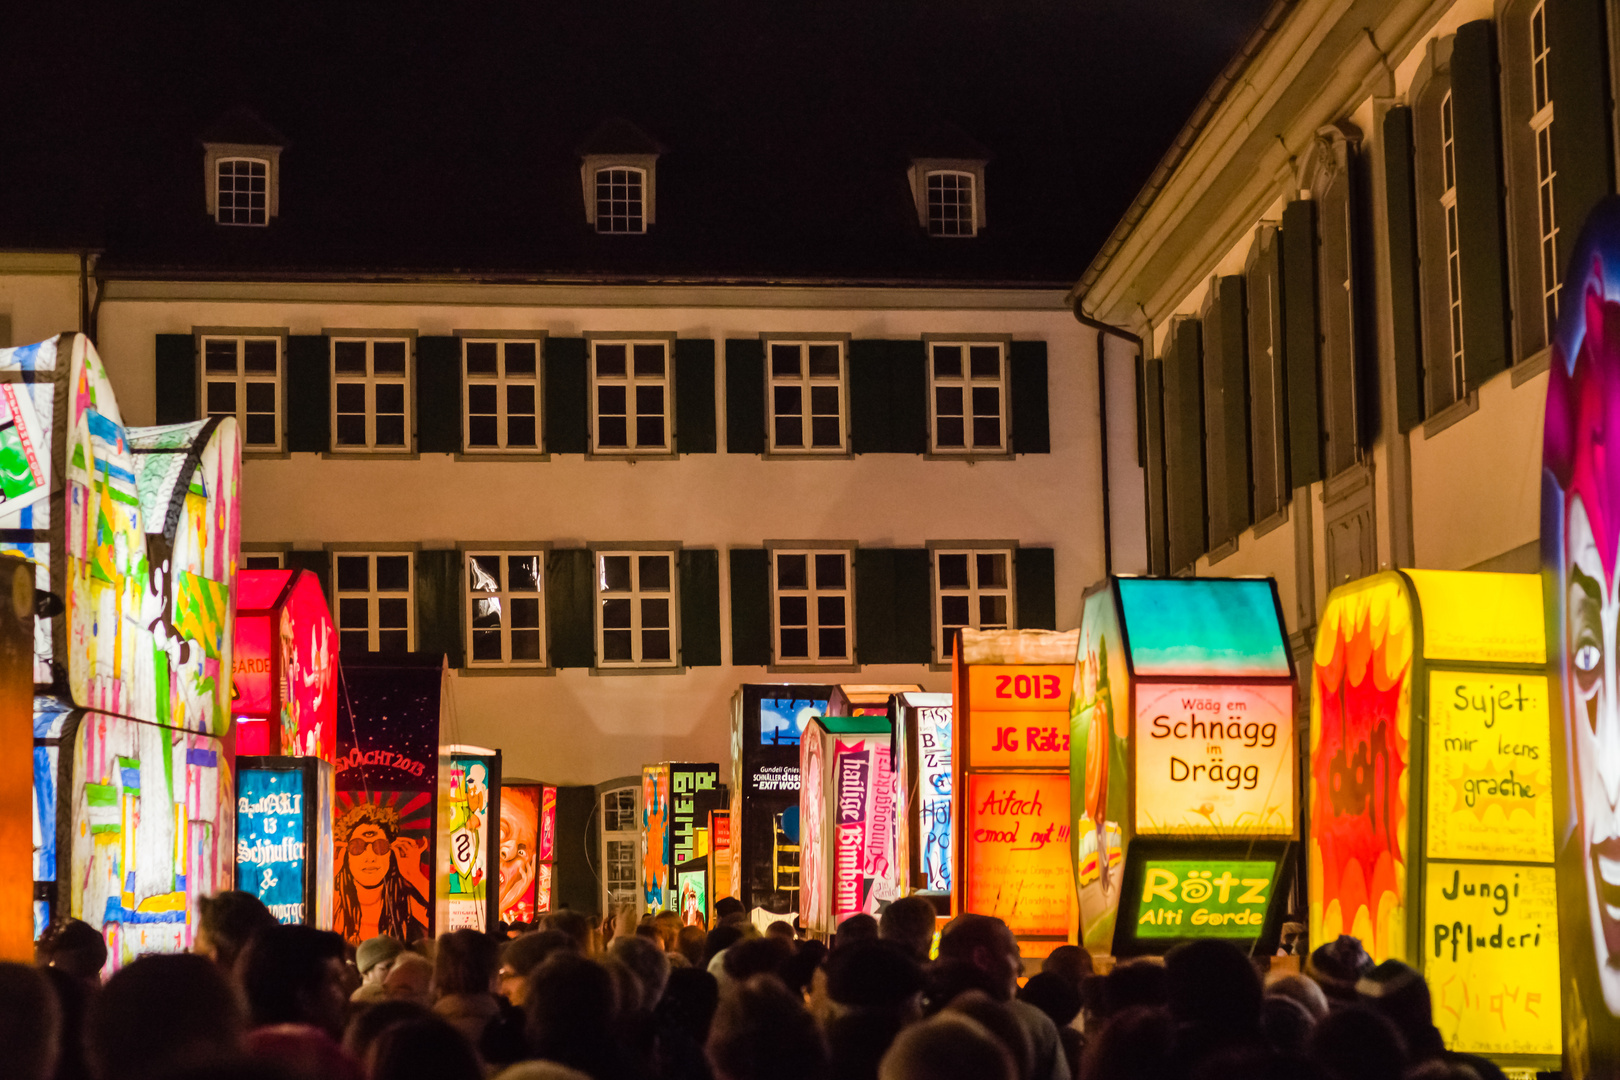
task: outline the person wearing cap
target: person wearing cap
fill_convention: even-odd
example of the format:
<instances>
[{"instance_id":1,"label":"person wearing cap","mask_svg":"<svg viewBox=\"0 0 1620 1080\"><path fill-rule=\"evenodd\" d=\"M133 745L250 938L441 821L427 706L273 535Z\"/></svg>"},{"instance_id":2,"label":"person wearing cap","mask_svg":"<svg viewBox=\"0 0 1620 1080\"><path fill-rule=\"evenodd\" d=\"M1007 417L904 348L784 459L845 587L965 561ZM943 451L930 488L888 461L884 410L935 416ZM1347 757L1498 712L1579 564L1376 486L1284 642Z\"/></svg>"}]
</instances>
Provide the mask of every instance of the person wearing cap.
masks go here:
<instances>
[{"instance_id":1,"label":"person wearing cap","mask_svg":"<svg viewBox=\"0 0 1620 1080\"><path fill-rule=\"evenodd\" d=\"M1357 937L1341 934L1332 942L1323 945L1309 954L1305 964L1305 973L1318 983L1330 1001L1346 1004L1355 1002L1357 998L1356 985L1358 980L1372 969L1374 962Z\"/></svg>"},{"instance_id":2,"label":"person wearing cap","mask_svg":"<svg viewBox=\"0 0 1620 1080\"><path fill-rule=\"evenodd\" d=\"M1506 1080L1498 1065L1475 1055L1447 1050L1440 1034L1432 1021L1432 1005L1429 988L1420 973L1399 960L1388 960L1367 971L1354 986L1360 1001L1386 1017L1399 1031L1407 1046L1410 1066L1415 1067L1430 1061L1467 1066L1483 1080Z\"/></svg>"},{"instance_id":3,"label":"person wearing cap","mask_svg":"<svg viewBox=\"0 0 1620 1080\"><path fill-rule=\"evenodd\" d=\"M405 948L403 943L391 935L380 935L363 942L358 948L356 954L356 966L362 976L362 985L350 996L352 1002L367 1003L383 1000L386 996L383 984L395 961Z\"/></svg>"}]
</instances>

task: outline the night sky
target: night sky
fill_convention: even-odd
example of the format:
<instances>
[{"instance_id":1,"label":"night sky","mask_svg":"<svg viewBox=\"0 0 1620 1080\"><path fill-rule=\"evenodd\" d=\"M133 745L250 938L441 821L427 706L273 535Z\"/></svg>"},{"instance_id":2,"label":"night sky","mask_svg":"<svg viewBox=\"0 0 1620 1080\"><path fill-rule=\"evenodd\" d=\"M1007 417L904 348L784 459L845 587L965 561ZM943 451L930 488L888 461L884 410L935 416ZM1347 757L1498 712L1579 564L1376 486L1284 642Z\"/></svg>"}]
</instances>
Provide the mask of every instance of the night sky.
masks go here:
<instances>
[{"instance_id":1,"label":"night sky","mask_svg":"<svg viewBox=\"0 0 1620 1080\"><path fill-rule=\"evenodd\" d=\"M448 202L487 183L491 159L552 138L573 147L605 116L626 115L675 150L731 143L760 147L766 175L706 177L705 184L746 189L882 131L884 141L948 120L988 145L1011 170L1046 155L1043 181L1020 189L1020 202L1066 204L1052 215L1068 257L1055 271L1083 270L1220 69L1255 26L1271 0L653 0L579 0L567 3L290 2L137 4L55 0L18 7L9 14L8 103L0 143L0 246L115 241L129 220L160 220L181 186L192 215L201 181L197 135L231 106L246 105L288 137L284 173L299 159L341 172L342 192L386 221L410 197ZM435 242L490 243L491 232L446 230ZM282 213L297 205L301 190L288 174Z\"/></svg>"}]
</instances>

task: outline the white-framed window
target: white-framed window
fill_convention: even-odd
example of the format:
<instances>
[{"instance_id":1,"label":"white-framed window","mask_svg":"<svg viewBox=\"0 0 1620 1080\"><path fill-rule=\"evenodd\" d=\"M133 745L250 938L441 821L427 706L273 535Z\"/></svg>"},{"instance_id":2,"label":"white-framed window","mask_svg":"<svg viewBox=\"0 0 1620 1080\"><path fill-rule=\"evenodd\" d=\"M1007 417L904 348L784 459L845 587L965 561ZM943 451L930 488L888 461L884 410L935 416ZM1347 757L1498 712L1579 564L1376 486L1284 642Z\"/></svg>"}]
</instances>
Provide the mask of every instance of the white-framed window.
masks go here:
<instances>
[{"instance_id":1,"label":"white-framed window","mask_svg":"<svg viewBox=\"0 0 1620 1080\"><path fill-rule=\"evenodd\" d=\"M625 904L635 904L639 910L642 903L640 873L641 863L640 786L627 786L603 792L601 796L602 878L606 911L613 912Z\"/></svg>"},{"instance_id":2,"label":"white-framed window","mask_svg":"<svg viewBox=\"0 0 1620 1080\"><path fill-rule=\"evenodd\" d=\"M853 662L853 619L851 553L848 549L773 549L771 553L772 571L772 604L776 663L784 665L809 664L847 664Z\"/></svg>"},{"instance_id":3,"label":"white-framed window","mask_svg":"<svg viewBox=\"0 0 1620 1080\"><path fill-rule=\"evenodd\" d=\"M545 666L544 604L544 553L539 551L468 551L464 559L468 576L467 599L468 667Z\"/></svg>"},{"instance_id":4,"label":"white-framed window","mask_svg":"<svg viewBox=\"0 0 1620 1080\"><path fill-rule=\"evenodd\" d=\"M646 173L643 169L622 166L597 169L595 176L595 226L597 232L615 234L640 234L646 231L645 199Z\"/></svg>"},{"instance_id":5,"label":"white-framed window","mask_svg":"<svg viewBox=\"0 0 1620 1080\"><path fill-rule=\"evenodd\" d=\"M202 335L203 397L207 416L235 416L241 430L244 450L274 452L281 449L281 395L282 341L279 336L232 336Z\"/></svg>"},{"instance_id":6,"label":"white-framed window","mask_svg":"<svg viewBox=\"0 0 1620 1080\"><path fill-rule=\"evenodd\" d=\"M671 451L668 340L646 339L617 341L592 339L592 397L593 449L599 453L667 453Z\"/></svg>"},{"instance_id":7,"label":"white-framed window","mask_svg":"<svg viewBox=\"0 0 1620 1080\"><path fill-rule=\"evenodd\" d=\"M333 362L333 450L391 450L406 451L410 449L408 364L410 343L407 339L362 338L336 338L332 339Z\"/></svg>"},{"instance_id":8,"label":"white-framed window","mask_svg":"<svg viewBox=\"0 0 1620 1080\"><path fill-rule=\"evenodd\" d=\"M847 446L847 401L845 353L843 341L769 341L767 345L769 369L770 449L772 453L841 453Z\"/></svg>"},{"instance_id":9,"label":"white-framed window","mask_svg":"<svg viewBox=\"0 0 1620 1080\"><path fill-rule=\"evenodd\" d=\"M676 625L675 554L670 551L605 550L596 552L598 607L598 666L603 667L673 667L676 663Z\"/></svg>"},{"instance_id":10,"label":"white-framed window","mask_svg":"<svg viewBox=\"0 0 1620 1080\"><path fill-rule=\"evenodd\" d=\"M1007 447L1007 400L1005 344L998 342L935 343L931 343L930 371L931 385L930 403L933 450L940 453L1003 453Z\"/></svg>"},{"instance_id":11,"label":"white-framed window","mask_svg":"<svg viewBox=\"0 0 1620 1080\"><path fill-rule=\"evenodd\" d=\"M1546 23L1546 5L1544 1L1533 10L1530 21L1531 66L1534 114L1530 121L1535 144L1539 262L1545 341L1552 342L1558 315L1559 268L1556 248L1558 229L1555 212L1555 171L1551 150L1551 136L1554 114L1549 82L1549 46Z\"/></svg>"},{"instance_id":12,"label":"white-framed window","mask_svg":"<svg viewBox=\"0 0 1620 1080\"><path fill-rule=\"evenodd\" d=\"M255 552L243 551L241 559L243 568L249 570L271 570L284 568L284 552L277 551L267 552Z\"/></svg>"},{"instance_id":13,"label":"white-framed window","mask_svg":"<svg viewBox=\"0 0 1620 1080\"><path fill-rule=\"evenodd\" d=\"M1444 188L1440 200L1444 216L1447 258L1447 295L1453 389L1453 399L1460 398L1465 391L1461 285L1460 276L1460 240L1456 200L1456 176L1453 99L1449 90L1441 101L1442 163L1442 180Z\"/></svg>"},{"instance_id":14,"label":"white-framed window","mask_svg":"<svg viewBox=\"0 0 1620 1080\"><path fill-rule=\"evenodd\" d=\"M935 655L941 663L948 662L952 655L957 631L967 628L982 630L1010 629L1016 626L1012 582L1013 550L980 548L964 549L937 548L933 552L935 587Z\"/></svg>"},{"instance_id":15,"label":"white-framed window","mask_svg":"<svg viewBox=\"0 0 1620 1080\"><path fill-rule=\"evenodd\" d=\"M926 188L928 231L932 237L973 237L977 228L975 188L975 176L970 172L951 170L940 170L926 173Z\"/></svg>"},{"instance_id":16,"label":"white-framed window","mask_svg":"<svg viewBox=\"0 0 1620 1080\"><path fill-rule=\"evenodd\" d=\"M540 343L538 339L519 340L467 338L463 342L463 359L465 380L464 445L468 452L537 451L540 447Z\"/></svg>"},{"instance_id":17,"label":"white-framed window","mask_svg":"<svg viewBox=\"0 0 1620 1080\"><path fill-rule=\"evenodd\" d=\"M216 164L217 223L229 225L266 226L269 219L269 162L261 159L238 158L219 158Z\"/></svg>"},{"instance_id":18,"label":"white-framed window","mask_svg":"<svg viewBox=\"0 0 1620 1080\"><path fill-rule=\"evenodd\" d=\"M345 652L407 652L414 647L413 556L409 551L361 552L339 551L334 554L335 603L340 649Z\"/></svg>"}]
</instances>

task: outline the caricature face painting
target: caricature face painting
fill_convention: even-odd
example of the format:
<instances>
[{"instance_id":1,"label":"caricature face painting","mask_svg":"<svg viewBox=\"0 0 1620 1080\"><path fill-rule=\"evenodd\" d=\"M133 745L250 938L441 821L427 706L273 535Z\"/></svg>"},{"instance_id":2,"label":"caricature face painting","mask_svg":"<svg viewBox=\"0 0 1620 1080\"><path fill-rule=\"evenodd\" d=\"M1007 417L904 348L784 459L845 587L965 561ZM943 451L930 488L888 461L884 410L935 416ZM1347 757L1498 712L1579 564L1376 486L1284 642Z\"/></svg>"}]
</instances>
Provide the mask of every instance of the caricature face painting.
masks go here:
<instances>
[{"instance_id":1,"label":"caricature face painting","mask_svg":"<svg viewBox=\"0 0 1620 1080\"><path fill-rule=\"evenodd\" d=\"M1620 215L1612 201L1595 213L1572 262L1551 364L1544 431L1543 546L1545 592L1551 640L1562 639L1557 668L1562 687L1562 717L1554 731L1555 784L1561 779L1556 826L1566 1045L1574 1075L1612 1075L1620 1063L1589 1060L1608 1055L1620 1016L1620 669L1620 453L1610 458L1610 445L1620 448L1620 278L1602 256L1603 237L1620 231Z\"/></svg>"}]
</instances>

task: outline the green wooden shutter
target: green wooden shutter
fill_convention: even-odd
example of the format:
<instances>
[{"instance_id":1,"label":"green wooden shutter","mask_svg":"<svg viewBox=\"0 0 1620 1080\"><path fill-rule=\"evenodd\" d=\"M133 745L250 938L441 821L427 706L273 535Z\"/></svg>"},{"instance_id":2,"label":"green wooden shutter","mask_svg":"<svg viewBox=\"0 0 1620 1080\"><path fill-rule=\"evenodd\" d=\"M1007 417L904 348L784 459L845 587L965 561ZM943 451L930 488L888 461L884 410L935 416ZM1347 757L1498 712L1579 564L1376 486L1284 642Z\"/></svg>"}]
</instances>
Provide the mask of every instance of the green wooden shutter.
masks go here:
<instances>
[{"instance_id":1,"label":"green wooden shutter","mask_svg":"<svg viewBox=\"0 0 1620 1080\"><path fill-rule=\"evenodd\" d=\"M1163 406L1163 360L1151 359L1144 364L1143 412L1145 433L1146 527L1150 574L1161 576L1169 574L1167 534L1167 500L1165 482L1165 436Z\"/></svg>"},{"instance_id":2,"label":"green wooden shutter","mask_svg":"<svg viewBox=\"0 0 1620 1080\"><path fill-rule=\"evenodd\" d=\"M462 573L462 554L456 550L427 550L416 552L415 564L416 651L446 654L450 668L463 667L461 587Z\"/></svg>"},{"instance_id":3,"label":"green wooden shutter","mask_svg":"<svg viewBox=\"0 0 1620 1080\"><path fill-rule=\"evenodd\" d=\"M732 665L737 666L763 666L771 664L772 655L768 552L762 548L731 548L728 552L732 651Z\"/></svg>"},{"instance_id":4,"label":"green wooden shutter","mask_svg":"<svg viewBox=\"0 0 1620 1080\"><path fill-rule=\"evenodd\" d=\"M893 452L894 447L890 403L893 390L891 342L875 339L850 341L847 353L851 450L858 454Z\"/></svg>"},{"instance_id":5,"label":"green wooden shutter","mask_svg":"<svg viewBox=\"0 0 1620 1080\"><path fill-rule=\"evenodd\" d=\"M1214 286L1215 294L1204 329L1204 412L1206 427L1206 476L1208 487L1208 543L1213 548L1237 536L1253 522L1250 482L1248 411L1247 333L1243 277L1234 275L1219 278Z\"/></svg>"},{"instance_id":6,"label":"green wooden shutter","mask_svg":"<svg viewBox=\"0 0 1620 1080\"><path fill-rule=\"evenodd\" d=\"M1198 318L1179 318L1173 325L1165 357L1164 411L1165 415L1169 566L1172 573L1187 569L1207 550L1201 359L1201 326Z\"/></svg>"},{"instance_id":7,"label":"green wooden shutter","mask_svg":"<svg viewBox=\"0 0 1620 1080\"><path fill-rule=\"evenodd\" d=\"M324 453L330 451L331 431L331 355L329 338L324 335L294 335L289 337L287 347L287 444L290 451Z\"/></svg>"},{"instance_id":8,"label":"green wooden shutter","mask_svg":"<svg viewBox=\"0 0 1620 1080\"><path fill-rule=\"evenodd\" d=\"M545 589L548 635L549 666L556 668L587 668L595 666L595 600L593 555L587 548L552 549L547 558Z\"/></svg>"},{"instance_id":9,"label":"green wooden shutter","mask_svg":"<svg viewBox=\"0 0 1620 1080\"><path fill-rule=\"evenodd\" d=\"M766 448L765 420L765 367L764 344L760 339L727 339L725 345L727 440L727 453L762 454Z\"/></svg>"},{"instance_id":10,"label":"green wooden shutter","mask_svg":"<svg viewBox=\"0 0 1620 1080\"><path fill-rule=\"evenodd\" d=\"M680 634L682 663L686 666L717 666L722 663L721 652L719 568L719 552L711 549L682 549L679 556L681 625Z\"/></svg>"},{"instance_id":11,"label":"green wooden shutter","mask_svg":"<svg viewBox=\"0 0 1620 1080\"><path fill-rule=\"evenodd\" d=\"M1285 204L1282 226L1283 332L1284 343L1290 483L1291 487L1303 487L1322 479L1322 436L1318 362L1319 330L1316 304L1317 282L1314 202L1298 199Z\"/></svg>"},{"instance_id":12,"label":"green wooden shutter","mask_svg":"<svg viewBox=\"0 0 1620 1080\"><path fill-rule=\"evenodd\" d=\"M888 343L890 374L890 392L889 399L891 452L921 454L928 451L928 389L926 344L920 340L895 340Z\"/></svg>"},{"instance_id":13,"label":"green wooden shutter","mask_svg":"<svg viewBox=\"0 0 1620 1080\"><path fill-rule=\"evenodd\" d=\"M932 634L933 612L931 554L927 549L917 548L894 549L894 663L928 664L932 659Z\"/></svg>"},{"instance_id":14,"label":"green wooden shutter","mask_svg":"<svg viewBox=\"0 0 1620 1080\"><path fill-rule=\"evenodd\" d=\"M1010 411L1010 445L1014 454L1050 453L1050 433L1047 342L1042 341L1013 341L1009 351Z\"/></svg>"},{"instance_id":15,"label":"green wooden shutter","mask_svg":"<svg viewBox=\"0 0 1620 1080\"><path fill-rule=\"evenodd\" d=\"M1404 434L1420 423L1423 417L1422 380L1423 365L1420 326L1419 255L1414 181L1413 120L1410 108L1396 105L1386 113L1383 122L1384 171L1392 305L1394 382L1398 430Z\"/></svg>"},{"instance_id":16,"label":"green wooden shutter","mask_svg":"<svg viewBox=\"0 0 1620 1080\"><path fill-rule=\"evenodd\" d=\"M1484 19L1462 24L1455 35L1451 61L1458 244L1460 267L1465 380L1470 391L1507 366L1510 357L1508 280L1507 276L1497 66L1492 21Z\"/></svg>"},{"instance_id":17,"label":"green wooden shutter","mask_svg":"<svg viewBox=\"0 0 1620 1080\"><path fill-rule=\"evenodd\" d=\"M330 580L331 568L331 554L324 550L302 550L294 549L284 552L283 565L288 569L303 569L315 574L330 608L332 596Z\"/></svg>"},{"instance_id":18,"label":"green wooden shutter","mask_svg":"<svg viewBox=\"0 0 1620 1080\"><path fill-rule=\"evenodd\" d=\"M1056 630L1055 551L1051 548L1019 547L1014 554L1017 626L1021 629Z\"/></svg>"},{"instance_id":19,"label":"green wooden shutter","mask_svg":"<svg viewBox=\"0 0 1620 1080\"><path fill-rule=\"evenodd\" d=\"M1555 117L1552 128L1552 147L1560 281L1564 279L1580 229L1594 205L1615 189L1608 101L1607 33L1603 0L1549 0L1545 7L1549 45L1548 76Z\"/></svg>"},{"instance_id":20,"label":"green wooden shutter","mask_svg":"<svg viewBox=\"0 0 1620 1080\"><path fill-rule=\"evenodd\" d=\"M417 339L416 363L417 446L421 453L458 453L462 448L462 368L460 339L454 336L422 336Z\"/></svg>"},{"instance_id":21,"label":"green wooden shutter","mask_svg":"<svg viewBox=\"0 0 1620 1080\"><path fill-rule=\"evenodd\" d=\"M858 662L863 665L895 663L897 654L895 617L896 603L896 550L861 547L855 553L855 591L856 653Z\"/></svg>"},{"instance_id":22,"label":"green wooden shutter","mask_svg":"<svg viewBox=\"0 0 1620 1080\"><path fill-rule=\"evenodd\" d=\"M589 400L588 343L584 338L547 336L544 343L545 444L548 454L583 454L589 452Z\"/></svg>"},{"instance_id":23,"label":"green wooden shutter","mask_svg":"<svg viewBox=\"0 0 1620 1080\"><path fill-rule=\"evenodd\" d=\"M715 363L715 347L712 338L677 339L674 352L675 366L675 424L677 453L716 453Z\"/></svg>"},{"instance_id":24,"label":"green wooden shutter","mask_svg":"<svg viewBox=\"0 0 1620 1080\"><path fill-rule=\"evenodd\" d=\"M199 377L196 338L190 334L157 334L156 340L155 386L156 396L155 422L160 425L193 421L201 417L199 402Z\"/></svg>"}]
</instances>

